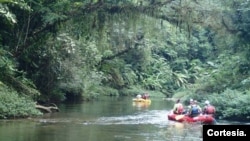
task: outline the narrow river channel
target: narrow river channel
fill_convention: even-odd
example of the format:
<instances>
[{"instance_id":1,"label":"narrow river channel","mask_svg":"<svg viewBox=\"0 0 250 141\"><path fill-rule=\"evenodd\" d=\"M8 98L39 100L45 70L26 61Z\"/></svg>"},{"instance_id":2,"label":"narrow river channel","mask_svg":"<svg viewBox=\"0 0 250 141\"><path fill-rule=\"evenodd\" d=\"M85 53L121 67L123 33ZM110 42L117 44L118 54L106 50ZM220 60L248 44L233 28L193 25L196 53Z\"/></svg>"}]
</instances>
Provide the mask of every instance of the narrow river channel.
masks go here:
<instances>
[{"instance_id":1,"label":"narrow river channel","mask_svg":"<svg viewBox=\"0 0 250 141\"><path fill-rule=\"evenodd\" d=\"M59 105L61 112L45 115L42 117L29 119L15 120L0 120L0 141L202 141L202 125L198 124L183 124L172 121L168 121L167 116L174 103L171 101L167 101L162 98L152 98L152 103L149 105L137 105L133 103L131 97L104 97L96 101L70 104L63 104Z\"/></svg>"}]
</instances>

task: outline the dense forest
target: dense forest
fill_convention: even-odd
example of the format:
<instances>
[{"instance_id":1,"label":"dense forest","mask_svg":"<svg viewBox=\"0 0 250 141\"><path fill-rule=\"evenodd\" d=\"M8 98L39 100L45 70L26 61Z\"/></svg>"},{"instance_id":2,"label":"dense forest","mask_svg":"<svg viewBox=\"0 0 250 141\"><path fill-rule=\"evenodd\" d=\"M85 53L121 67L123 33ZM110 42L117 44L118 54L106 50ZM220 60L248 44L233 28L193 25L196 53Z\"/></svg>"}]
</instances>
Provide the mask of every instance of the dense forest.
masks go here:
<instances>
[{"instance_id":1,"label":"dense forest","mask_svg":"<svg viewBox=\"0 0 250 141\"><path fill-rule=\"evenodd\" d=\"M0 0L0 118L16 118L41 115L40 111L35 108L35 104L57 103L68 101L81 100L85 101L94 100L102 95L115 96L125 96L134 95L146 90L157 95L164 95L169 98L180 98L186 102L190 97L202 102L208 99L217 109L217 117L221 119L240 120L249 120L250 116L250 57L250 1L244 0L108 0Z\"/></svg>"}]
</instances>

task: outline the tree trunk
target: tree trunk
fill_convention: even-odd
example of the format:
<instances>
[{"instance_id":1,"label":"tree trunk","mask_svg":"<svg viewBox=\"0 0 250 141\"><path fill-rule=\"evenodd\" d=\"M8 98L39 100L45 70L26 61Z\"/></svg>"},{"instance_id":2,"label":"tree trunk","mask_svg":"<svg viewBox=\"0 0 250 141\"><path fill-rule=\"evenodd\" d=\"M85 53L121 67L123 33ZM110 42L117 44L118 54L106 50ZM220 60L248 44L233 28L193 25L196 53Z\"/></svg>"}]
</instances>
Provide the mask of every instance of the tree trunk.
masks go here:
<instances>
[{"instance_id":1,"label":"tree trunk","mask_svg":"<svg viewBox=\"0 0 250 141\"><path fill-rule=\"evenodd\" d=\"M48 113L59 112L59 108L54 104L51 104L51 106L45 106L37 104L36 105L35 107L41 111L45 113Z\"/></svg>"}]
</instances>

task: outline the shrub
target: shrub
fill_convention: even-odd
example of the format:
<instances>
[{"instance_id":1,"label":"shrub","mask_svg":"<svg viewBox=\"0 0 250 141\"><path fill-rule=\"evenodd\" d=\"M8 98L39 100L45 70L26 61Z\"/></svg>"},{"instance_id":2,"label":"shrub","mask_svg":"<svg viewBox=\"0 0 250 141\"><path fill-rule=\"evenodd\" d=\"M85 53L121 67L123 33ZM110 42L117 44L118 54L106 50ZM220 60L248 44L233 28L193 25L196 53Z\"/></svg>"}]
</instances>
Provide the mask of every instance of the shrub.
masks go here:
<instances>
[{"instance_id":1,"label":"shrub","mask_svg":"<svg viewBox=\"0 0 250 141\"><path fill-rule=\"evenodd\" d=\"M0 84L1 85L0 90L0 117L1 119L12 118L21 118L40 115L43 114L35 108L35 102L31 100L31 99L27 97L23 97L19 96L17 92L10 89L2 84ZM3 86L5 87L2 87Z\"/></svg>"},{"instance_id":2,"label":"shrub","mask_svg":"<svg viewBox=\"0 0 250 141\"><path fill-rule=\"evenodd\" d=\"M226 89L223 93L219 94L214 94L208 97L212 104L215 105L217 110L217 114L220 119L237 120L241 121L245 121L250 119L250 106L249 108L250 100L250 91L245 92L245 93L235 90Z\"/></svg>"}]
</instances>

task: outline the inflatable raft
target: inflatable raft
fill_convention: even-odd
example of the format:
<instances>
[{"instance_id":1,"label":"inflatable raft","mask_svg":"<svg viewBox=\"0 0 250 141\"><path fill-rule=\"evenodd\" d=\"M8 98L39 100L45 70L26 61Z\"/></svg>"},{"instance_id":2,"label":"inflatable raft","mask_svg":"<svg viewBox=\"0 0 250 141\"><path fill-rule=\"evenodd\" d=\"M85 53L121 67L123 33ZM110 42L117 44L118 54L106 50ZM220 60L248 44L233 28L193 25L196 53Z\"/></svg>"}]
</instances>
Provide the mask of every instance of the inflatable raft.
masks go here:
<instances>
[{"instance_id":1,"label":"inflatable raft","mask_svg":"<svg viewBox=\"0 0 250 141\"><path fill-rule=\"evenodd\" d=\"M202 115L202 114L195 117L191 117L187 115L178 115L173 113L169 113L171 114L168 114L168 119L174 121L181 122L192 123L199 122L197 123L208 124L215 124L216 122L216 121L212 115Z\"/></svg>"},{"instance_id":2,"label":"inflatable raft","mask_svg":"<svg viewBox=\"0 0 250 141\"><path fill-rule=\"evenodd\" d=\"M149 103L150 105L151 101L150 99L137 98L134 98L133 101L134 102L147 103Z\"/></svg>"}]
</instances>

